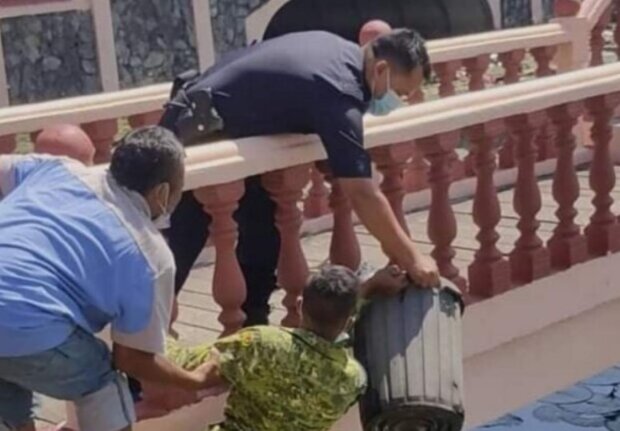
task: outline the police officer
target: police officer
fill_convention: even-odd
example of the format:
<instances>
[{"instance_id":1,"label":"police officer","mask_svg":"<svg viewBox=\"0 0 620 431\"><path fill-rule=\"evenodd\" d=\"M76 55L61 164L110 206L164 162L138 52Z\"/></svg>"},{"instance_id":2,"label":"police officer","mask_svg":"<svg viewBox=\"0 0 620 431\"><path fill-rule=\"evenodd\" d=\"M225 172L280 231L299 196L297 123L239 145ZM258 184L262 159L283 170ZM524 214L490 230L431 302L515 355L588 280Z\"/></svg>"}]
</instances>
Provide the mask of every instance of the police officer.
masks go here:
<instances>
[{"instance_id":1,"label":"police officer","mask_svg":"<svg viewBox=\"0 0 620 431\"><path fill-rule=\"evenodd\" d=\"M330 33L318 31L294 33L252 45L229 54L202 75L177 78L173 95L160 124L173 130L187 146L223 136L233 138L290 133L318 134L326 151L329 167L362 223L379 241L385 253L418 283L427 287L438 283L438 271L434 262L421 254L399 224L385 197L371 179L371 159L364 147L363 116L366 112L381 116L399 107L416 92L431 72L424 41L417 32L407 29L396 29L361 47ZM280 240L274 221L275 206L257 176L246 179L246 190L236 214L240 233L237 254L247 284L248 296L243 308L247 316L246 326L268 323L269 298L276 285L275 273L279 254ZM207 239L210 219L191 192L186 192L171 219L171 225L166 233L177 264L176 289L180 290Z\"/></svg>"}]
</instances>

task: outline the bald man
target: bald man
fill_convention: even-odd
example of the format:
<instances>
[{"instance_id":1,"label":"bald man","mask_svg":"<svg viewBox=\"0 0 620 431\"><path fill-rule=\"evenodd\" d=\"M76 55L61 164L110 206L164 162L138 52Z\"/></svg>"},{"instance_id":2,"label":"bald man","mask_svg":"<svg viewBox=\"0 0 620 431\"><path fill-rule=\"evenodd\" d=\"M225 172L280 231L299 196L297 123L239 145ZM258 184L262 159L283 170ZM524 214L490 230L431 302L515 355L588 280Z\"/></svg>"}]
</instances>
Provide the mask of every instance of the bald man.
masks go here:
<instances>
[{"instance_id":1,"label":"bald man","mask_svg":"<svg viewBox=\"0 0 620 431\"><path fill-rule=\"evenodd\" d=\"M380 20L371 20L362 26L358 38L359 44L363 46L371 42L378 37L384 35L388 34L392 31L392 27L387 22Z\"/></svg>"}]
</instances>

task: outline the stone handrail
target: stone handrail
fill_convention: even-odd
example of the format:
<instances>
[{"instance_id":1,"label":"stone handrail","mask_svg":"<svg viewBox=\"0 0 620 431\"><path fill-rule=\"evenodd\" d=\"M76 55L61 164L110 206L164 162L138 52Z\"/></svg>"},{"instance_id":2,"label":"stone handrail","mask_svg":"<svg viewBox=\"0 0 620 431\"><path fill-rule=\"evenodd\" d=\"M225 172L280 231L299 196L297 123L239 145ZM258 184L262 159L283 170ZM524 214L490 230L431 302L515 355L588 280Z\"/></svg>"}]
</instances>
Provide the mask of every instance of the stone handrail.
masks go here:
<instances>
[{"instance_id":1,"label":"stone handrail","mask_svg":"<svg viewBox=\"0 0 620 431\"><path fill-rule=\"evenodd\" d=\"M545 110L550 107L569 103L587 98L611 94L620 89L620 63L599 68L588 69L513 85L482 92L471 93L403 108L385 117L367 117L365 123L366 136L365 147L370 148L427 137L511 116ZM224 141L187 149L187 189L228 182L254 175L324 159L325 155L319 140L314 136L292 135L288 136L261 137Z\"/></svg>"}]
</instances>

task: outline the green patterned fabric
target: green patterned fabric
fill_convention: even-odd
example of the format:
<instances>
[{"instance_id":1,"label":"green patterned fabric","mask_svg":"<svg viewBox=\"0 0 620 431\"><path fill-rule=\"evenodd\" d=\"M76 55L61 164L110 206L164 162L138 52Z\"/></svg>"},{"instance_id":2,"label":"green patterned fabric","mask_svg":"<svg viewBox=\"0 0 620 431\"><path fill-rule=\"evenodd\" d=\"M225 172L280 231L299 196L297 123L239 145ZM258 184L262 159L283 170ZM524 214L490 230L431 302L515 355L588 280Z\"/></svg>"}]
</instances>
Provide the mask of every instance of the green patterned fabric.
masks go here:
<instances>
[{"instance_id":1,"label":"green patterned fabric","mask_svg":"<svg viewBox=\"0 0 620 431\"><path fill-rule=\"evenodd\" d=\"M217 351L221 373L232 386L225 413L226 419L224 423L214 427L211 431L327 431L354 404L365 389L366 377L362 367L341 344L331 343L305 330L262 326L245 329L232 336L220 340L213 345L187 349L169 345L169 354L176 363L189 369L194 368L208 358L213 347Z\"/></svg>"}]
</instances>

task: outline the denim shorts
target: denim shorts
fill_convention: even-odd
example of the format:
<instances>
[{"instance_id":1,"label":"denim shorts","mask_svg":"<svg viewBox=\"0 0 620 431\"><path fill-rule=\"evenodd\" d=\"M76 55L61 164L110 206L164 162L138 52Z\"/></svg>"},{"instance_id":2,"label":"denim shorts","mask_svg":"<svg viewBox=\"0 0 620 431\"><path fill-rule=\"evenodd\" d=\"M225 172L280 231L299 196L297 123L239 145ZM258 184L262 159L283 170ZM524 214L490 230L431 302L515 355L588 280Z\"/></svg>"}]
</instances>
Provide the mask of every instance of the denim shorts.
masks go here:
<instances>
[{"instance_id":1,"label":"denim shorts","mask_svg":"<svg viewBox=\"0 0 620 431\"><path fill-rule=\"evenodd\" d=\"M91 431L110 431L125 428L135 421L134 408L125 378L122 374L113 369L111 355L106 344L92 335L80 329L76 329L69 338L58 347L37 354L18 357L0 357L0 431L15 429L29 421L34 415L33 393L38 393L60 400L73 401L75 405L80 429Z\"/></svg>"}]
</instances>

